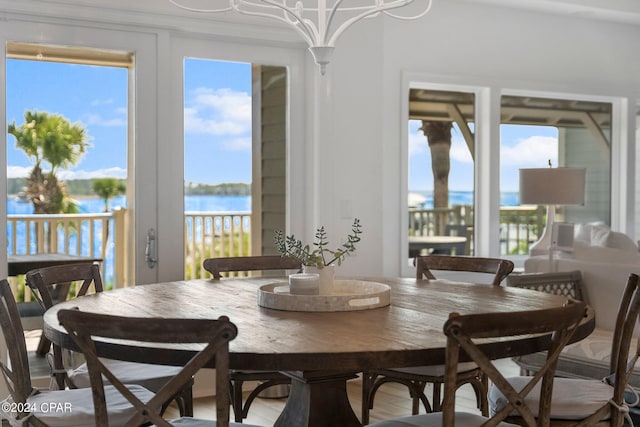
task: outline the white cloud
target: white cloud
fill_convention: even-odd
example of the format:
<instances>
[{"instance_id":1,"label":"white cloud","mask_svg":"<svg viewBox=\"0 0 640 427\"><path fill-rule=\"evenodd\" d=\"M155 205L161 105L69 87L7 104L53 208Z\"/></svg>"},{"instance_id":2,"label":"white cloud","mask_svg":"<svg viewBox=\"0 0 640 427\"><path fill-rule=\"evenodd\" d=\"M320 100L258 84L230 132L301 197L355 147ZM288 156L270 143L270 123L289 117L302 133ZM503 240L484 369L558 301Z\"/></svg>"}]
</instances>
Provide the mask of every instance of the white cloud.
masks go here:
<instances>
[{"instance_id":1,"label":"white cloud","mask_svg":"<svg viewBox=\"0 0 640 427\"><path fill-rule=\"evenodd\" d=\"M473 160L468 149L463 137L456 135L452 135L452 144L450 152L451 159L457 161L467 163L473 163ZM409 140L409 156L425 153L429 151L429 148L427 139L421 131L417 130L412 132L410 129Z\"/></svg>"},{"instance_id":2,"label":"white cloud","mask_svg":"<svg viewBox=\"0 0 640 427\"><path fill-rule=\"evenodd\" d=\"M450 156L451 160L454 160L459 162L473 164L473 159L470 152L466 142L462 136L452 136L452 144L450 152Z\"/></svg>"},{"instance_id":3,"label":"white cloud","mask_svg":"<svg viewBox=\"0 0 640 427\"><path fill-rule=\"evenodd\" d=\"M110 99L98 99L91 101L90 105L92 106L96 106L109 105L113 104L113 99L109 98Z\"/></svg>"},{"instance_id":4,"label":"white cloud","mask_svg":"<svg viewBox=\"0 0 640 427\"><path fill-rule=\"evenodd\" d=\"M58 178L62 180L85 179L91 179L98 178L111 177L121 179L125 179L127 175L126 170L118 167L112 167L110 168L102 169L93 171L77 170L61 170L57 172Z\"/></svg>"},{"instance_id":5,"label":"white cloud","mask_svg":"<svg viewBox=\"0 0 640 427\"><path fill-rule=\"evenodd\" d=\"M237 138L230 140L222 142L222 148L228 151L250 151L252 146L252 141L250 137L244 138Z\"/></svg>"},{"instance_id":6,"label":"white cloud","mask_svg":"<svg viewBox=\"0 0 640 427\"><path fill-rule=\"evenodd\" d=\"M409 148L408 146L410 156L428 151L428 143L426 138L421 131L417 131L409 134Z\"/></svg>"},{"instance_id":7,"label":"white cloud","mask_svg":"<svg viewBox=\"0 0 640 427\"><path fill-rule=\"evenodd\" d=\"M514 146L503 146L501 150L501 162L503 166L516 166L543 167L547 166L549 160L551 160L553 165L557 167L558 147L558 143L557 138L544 136L530 136L530 137L518 140Z\"/></svg>"},{"instance_id":8,"label":"white cloud","mask_svg":"<svg viewBox=\"0 0 640 427\"><path fill-rule=\"evenodd\" d=\"M228 88L219 89L199 88L192 92L191 97L187 102L189 106L184 109L185 121L185 132L216 135L236 135L251 134L251 97L248 93L234 91Z\"/></svg>"},{"instance_id":9,"label":"white cloud","mask_svg":"<svg viewBox=\"0 0 640 427\"><path fill-rule=\"evenodd\" d=\"M20 178L27 177L33 168L31 166L27 167L15 166L7 166L7 177L10 178Z\"/></svg>"},{"instance_id":10,"label":"white cloud","mask_svg":"<svg viewBox=\"0 0 640 427\"><path fill-rule=\"evenodd\" d=\"M93 171L77 170L74 171L70 170L59 170L56 174L60 180L87 179L110 177L121 179L125 179L127 176L126 170L118 167L107 168ZM25 167L15 166L7 166L7 178L24 178L28 176L32 169L32 166Z\"/></svg>"},{"instance_id":11,"label":"white cloud","mask_svg":"<svg viewBox=\"0 0 640 427\"><path fill-rule=\"evenodd\" d=\"M109 119L104 119L101 115L95 114L86 114L82 117L85 124L90 125L110 127L122 127L127 126L127 122L126 117L117 117Z\"/></svg>"}]
</instances>

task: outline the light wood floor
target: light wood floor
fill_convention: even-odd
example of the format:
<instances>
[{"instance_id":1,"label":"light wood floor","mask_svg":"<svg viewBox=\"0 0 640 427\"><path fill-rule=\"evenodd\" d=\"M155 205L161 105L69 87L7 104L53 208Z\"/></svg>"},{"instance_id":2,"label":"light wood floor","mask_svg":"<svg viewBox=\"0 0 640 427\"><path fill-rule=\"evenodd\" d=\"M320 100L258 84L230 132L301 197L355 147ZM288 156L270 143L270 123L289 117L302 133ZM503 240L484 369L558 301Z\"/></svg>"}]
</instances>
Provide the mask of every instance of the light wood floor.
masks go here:
<instances>
[{"instance_id":1,"label":"light wood floor","mask_svg":"<svg viewBox=\"0 0 640 427\"><path fill-rule=\"evenodd\" d=\"M374 408L370 415L370 421L374 422L386 419L411 415L411 401L407 389L401 385L391 384L385 384L377 391ZM259 398L254 401L250 409L248 418L243 423L264 426L271 426L275 422L284 406L286 399L271 399ZM471 387L466 385L461 388L456 396L456 406L461 410L470 412L479 413L476 407L475 396ZM215 401L213 397L195 399L194 408L194 416L207 419L215 419ZM361 384L360 379L349 381L347 387L350 401L355 412L360 418L361 404ZM518 375L518 366L509 360L499 360L500 370L507 375ZM428 387L426 396L430 396L430 391ZM420 413L425 413L422 407Z\"/></svg>"}]
</instances>

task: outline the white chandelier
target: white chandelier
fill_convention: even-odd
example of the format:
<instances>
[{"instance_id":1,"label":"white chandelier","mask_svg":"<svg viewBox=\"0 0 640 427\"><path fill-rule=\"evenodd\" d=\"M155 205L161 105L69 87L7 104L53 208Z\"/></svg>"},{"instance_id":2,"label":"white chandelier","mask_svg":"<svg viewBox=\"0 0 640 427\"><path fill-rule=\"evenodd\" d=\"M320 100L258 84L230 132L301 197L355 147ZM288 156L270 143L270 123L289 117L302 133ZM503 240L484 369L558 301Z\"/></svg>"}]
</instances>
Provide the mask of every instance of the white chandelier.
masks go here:
<instances>
[{"instance_id":1,"label":"white chandelier","mask_svg":"<svg viewBox=\"0 0 640 427\"><path fill-rule=\"evenodd\" d=\"M186 6L177 0L167 0L172 4L182 9L194 12L211 13L218 13L234 11L242 14L276 19L292 26L305 40L315 61L320 67L321 74L325 74L326 66L330 61L336 41L345 30L355 23L365 18L374 17L381 13L394 18L404 20L414 20L426 15L431 8L432 0L299 0L290 6L286 0L228 0L228 6L210 9L204 9ZM405 16L392 13L390 11L415 3L420 9ZM343 6L343 2L350 3L350 6Z\"/></svg>"}]
</instances>

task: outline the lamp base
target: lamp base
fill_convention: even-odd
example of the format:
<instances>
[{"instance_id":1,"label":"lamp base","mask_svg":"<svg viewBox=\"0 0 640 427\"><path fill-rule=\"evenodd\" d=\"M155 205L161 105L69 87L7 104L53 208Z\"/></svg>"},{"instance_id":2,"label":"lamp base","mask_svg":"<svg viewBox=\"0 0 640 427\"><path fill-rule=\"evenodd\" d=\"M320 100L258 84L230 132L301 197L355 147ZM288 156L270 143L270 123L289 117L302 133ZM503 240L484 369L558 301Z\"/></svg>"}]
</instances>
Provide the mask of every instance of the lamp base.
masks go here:
<instances>
[{"instance_id":1,"label":"lamp base","mask_svg":"<svg viewBox=\"0 0 640 427\"><path fill-rule=\"evenodd\" d=\"M549 255L551 251L552 243L552 226L555 221L555 206L549 204L547 207L546 223L545 228L542 235L539 240L532 245L529 250L530 256L534 256Z\"/></svg>"}]
</instances>

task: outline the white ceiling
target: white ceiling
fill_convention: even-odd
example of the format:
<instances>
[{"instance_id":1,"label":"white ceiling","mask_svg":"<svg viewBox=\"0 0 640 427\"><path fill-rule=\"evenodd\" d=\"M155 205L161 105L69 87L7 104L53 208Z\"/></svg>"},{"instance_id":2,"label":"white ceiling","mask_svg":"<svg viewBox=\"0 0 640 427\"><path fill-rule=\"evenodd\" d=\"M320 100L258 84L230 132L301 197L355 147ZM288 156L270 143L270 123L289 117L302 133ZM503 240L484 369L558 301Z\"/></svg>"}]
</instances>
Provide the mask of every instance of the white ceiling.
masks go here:
<instances>
[{"instance_id":1,"label":"white ceiling","mask_svg":"<svg viewBox=\"0 0 640 427\"><path fill-rule=\"evenodd\" d=\"M571 16L585 18L640 25L640 0L462 0L463 2L479 4L488 4L498 6Z\"/></svg>"},{"instance_id":2,"label":"white ceiling","mask_svg":"<svg viewBox=\"0 0 640 427\"><path fill-rule=\"evenodd\" d=\"M265 30L270 33L268 39L284 41L294 43L300 40L289 31L283 31L282 23L253 17L239 16L233 12L221 14L196 14L178 8L166 0L0 0L0 11L31 14L37 11L54 16L66 17L71 15L93 19L98 16L103 20L124 23L136 23L178 29L187 29L225 34L225 24L232 24L241 21L256 27L252 30L243 35L249 37L255 36L262 37ZM434 0L434 9L439 3L452 2L491 7L500 7L575 17L636 25L640 26L640 0ZM182 4L198 8L207 8L228 5L229 0L177 0ZM211 27L212 22L217 24Z\"/></svg>"},{"instance_id":3,"label":"white ceiling","mask_svg":"<svg viewBox=\"0 0 640 427\"><path fill-rule=\"evenodd\" d=\"M462 3L481 4L579 17L634 24L640 25L640 0L454 0ZM23 3L23 6L39 3L50 8L61 8L78 6L90 9L97 8L118 11L126 10L138 14L150 13L164 15L177 15L190 16L189 12L182 11L170 4L168 0L44 0L37 0ZM228 0L181 0L181 2L189 6L206 8L212 5L221 5L228 4ZM14 0L0 0L0 9L12 10L12 8L19 9L21 3ZM434 0L434 3L443 2L448 2L453 0Z\"/></svg>"}]
</instances>

